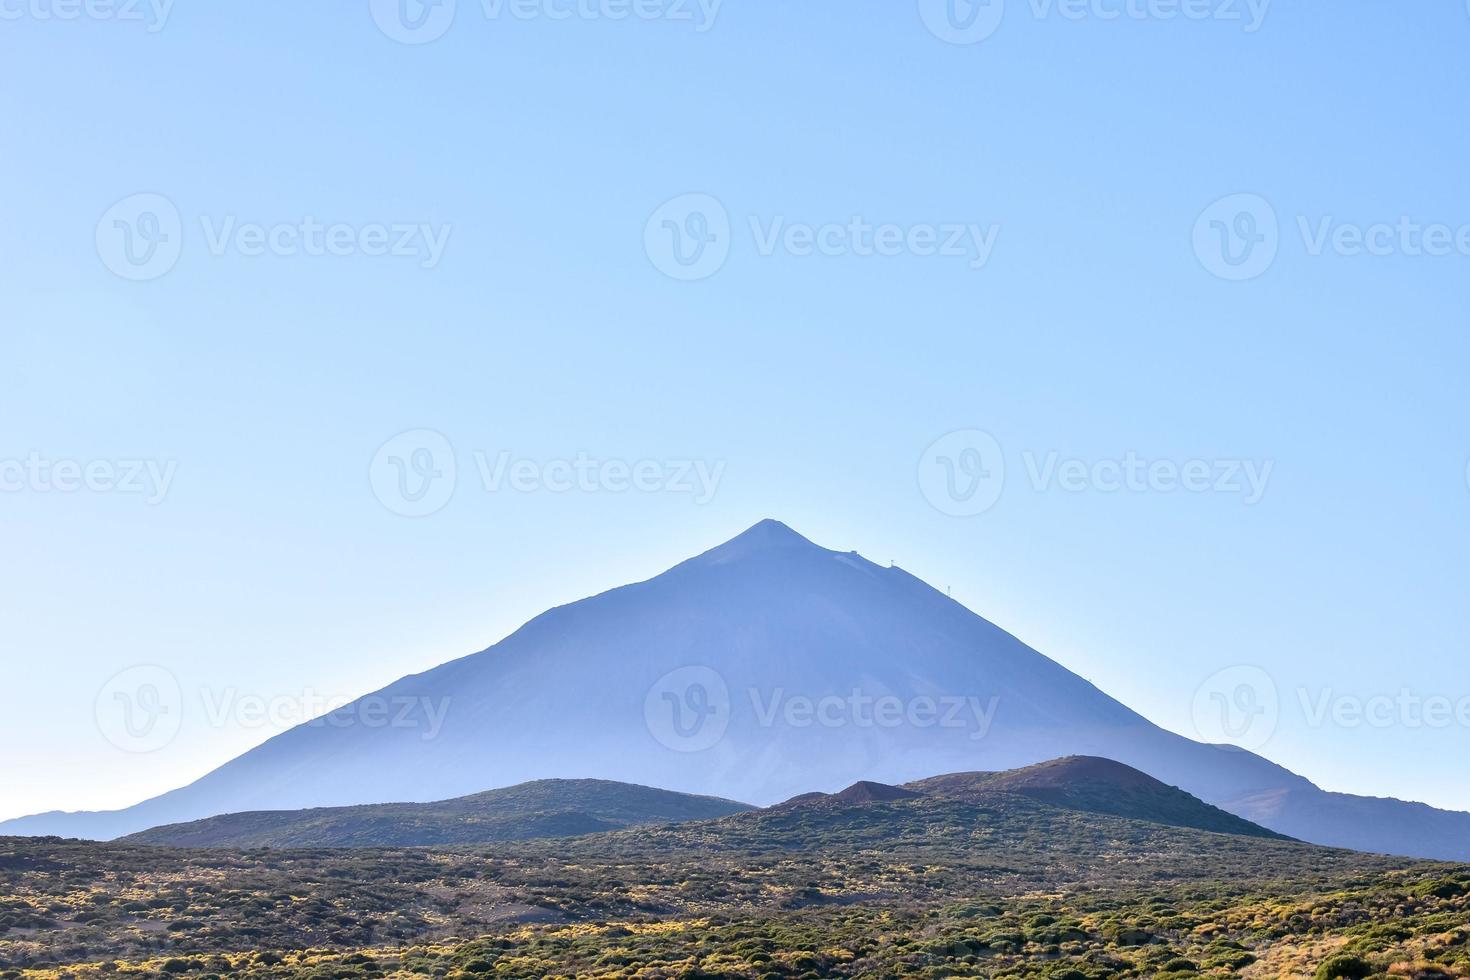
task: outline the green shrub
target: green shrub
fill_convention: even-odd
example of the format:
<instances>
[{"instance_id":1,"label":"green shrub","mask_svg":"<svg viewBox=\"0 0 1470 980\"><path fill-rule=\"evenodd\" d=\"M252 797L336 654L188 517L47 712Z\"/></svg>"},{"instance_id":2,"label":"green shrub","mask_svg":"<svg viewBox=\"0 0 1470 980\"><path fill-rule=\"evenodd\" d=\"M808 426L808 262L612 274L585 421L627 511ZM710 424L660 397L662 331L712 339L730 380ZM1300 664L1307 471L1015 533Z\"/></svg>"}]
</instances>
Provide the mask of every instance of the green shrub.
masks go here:
<instances>
[{"instance_id":1,"label":"green shrub","mask_svg":"<svg viewBox=\"0 0 1470 980\"><path fill-rule=\"evenodd\" d=\"M1340 954L1332 957L1320 964L1314 975L1314 980L1364 980L1374 974L1372 966L1360 957L1344 954Z\"/></svg>"},{"instance_id":2,"label":"green shrub","mask_svg":"<svg viewBox=\"0 0 1470 980\"><path fill-rule=\"evenodd\" d=\"M1447 878L1426 883L1420 893L1425 895L1443 899L1455 898L1464 895L1470 890L1465 883L1454 879Z\"/></svg>"}]
</instances>

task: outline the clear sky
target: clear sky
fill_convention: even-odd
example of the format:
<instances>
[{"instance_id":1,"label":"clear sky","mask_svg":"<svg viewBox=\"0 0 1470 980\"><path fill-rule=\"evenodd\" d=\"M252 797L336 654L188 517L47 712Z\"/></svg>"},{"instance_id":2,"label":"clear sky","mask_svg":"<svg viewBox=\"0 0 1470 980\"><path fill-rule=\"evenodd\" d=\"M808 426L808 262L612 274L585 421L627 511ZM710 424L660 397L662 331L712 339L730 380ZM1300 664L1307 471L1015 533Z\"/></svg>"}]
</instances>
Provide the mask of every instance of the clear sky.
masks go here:
<instances>
[{"instance_id":1,"label":"clear sky","mask_svg":"<svg viewBox=\"0 0 1470 980\"><path fill-rule=\"evenodd\" d=\"M650 575L771 515L826 545L900 563L1172 730L1201 735L1218 692L1267 725L1239 737L1325 787L1470 809L1470 573L1469 196L1470 16L1460 0L1408 4L1014 0L986 8L923 2L696 3L691 0L461 0L450 6L281 2L68 7L65 0L0 0L0 554L0 814L127 805L195 778L319 706L488 645L546 607ZM145 691L176 709L177 728L144 753L118 735L115 695Z\"/></svg>"}]
</instances>

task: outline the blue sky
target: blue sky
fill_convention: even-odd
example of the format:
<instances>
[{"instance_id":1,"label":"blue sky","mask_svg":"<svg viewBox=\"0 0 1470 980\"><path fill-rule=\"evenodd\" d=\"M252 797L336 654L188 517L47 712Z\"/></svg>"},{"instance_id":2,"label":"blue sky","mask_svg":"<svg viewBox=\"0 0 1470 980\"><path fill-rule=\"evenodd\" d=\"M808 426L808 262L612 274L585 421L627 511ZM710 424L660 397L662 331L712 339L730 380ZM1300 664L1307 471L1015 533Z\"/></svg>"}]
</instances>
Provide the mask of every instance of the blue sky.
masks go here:
<instances>
[{"instance_id":1,"label":"blue sky","mask_svg":"<svg viewBox=\"0 0 1470 980\"><path fill-rule=\"evenodd\" d=\"M824 544L899 562L1167 727L1194 736L1209 726L1212 685L1275 700L1251 746L1332 788L1469 808L1470 678L1465 677L1470 520L1467 303L1470 16L1462 2L1256 6L1242 2L1046 4L1030 0L968 11L917 2L708 5L600 0L427 10L432 40L400 31L383 3L94 7L68 20L54 0L16 0L0 20L1 179L0 291L0 658L6 665L2 818L43 809L123 806L197 777L308 710L490 644L544 608L654 573L771 515ZM125 751L106 716L118 673L143 665L176 684L178 731L152 752ZM1414 699L1448 705L1427 721Z\"/></svg>"}]
</instances>

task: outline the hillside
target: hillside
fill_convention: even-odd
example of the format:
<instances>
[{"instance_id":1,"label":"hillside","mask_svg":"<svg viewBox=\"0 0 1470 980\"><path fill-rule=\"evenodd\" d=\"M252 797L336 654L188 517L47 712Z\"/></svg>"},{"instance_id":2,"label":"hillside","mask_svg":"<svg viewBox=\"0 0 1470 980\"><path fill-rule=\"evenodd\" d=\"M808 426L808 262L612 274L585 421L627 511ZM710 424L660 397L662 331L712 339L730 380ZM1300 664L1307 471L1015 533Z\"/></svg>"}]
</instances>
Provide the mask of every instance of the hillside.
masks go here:
<instances>
[{"instance_id":1,"label":"hillside","mask_svg":"<svg viewBox=\"0 0 1470 980\"><path fill-rule=\"evenodd\" d=\"M43 839L0 839L0 974L34 980L232 976L242 980L369 980L390 975L540 977L715 976L759 980L849 976L1276 977L1308 975L1330 956L1350 955L1381 969L1433 962L1450 978L1469 970L1470 868L1410 862L1274 839L1212 833L1054 806L1013 792L990 790L984 799L899 795L869 787L842 800L563 839L504 842L487 848L423 849L198 850Z\"/></svg>"},{"instance_id":2,"label":"hillside","mask_svg":"<svg viewBox=\"0 0 1470 980\"><path fill-rule=\"evenodd\" d=\"M819 547L777 521L768 521L653 578L550 610L485 651L409 676L322 719L288 731L181 789L115 813L44 814L0 824L0 832L109 838L227 813L444 799L543 778L601 778L768 805L814 788L831 791L864 780L896 786L940 772L1002 771L1072 754L1113 758L1232 813L1290 836L1329 845L1428 857L1470 858L1470 816L1397 801L1331 794L1266 759L1231 747L1201 744L1169 733L904 570ZM402 724L373 724L387 705Z\"/></svg>"},{"instance_id":3,"label":"hillside","mask_svg":"<svg viewBox=\"0 0 1470 980\"><path fill-rule=\"evenodd\" d=\"M600 780L544 780L429 804L398 803L286 811L249 812L154 828L122 839L126 843L193 848L433 847L585 835L640 825L716 818L754 809L734 802ZM1103 814L1183 828L1258 837L1282 836L1225 812L1120 763L1098 758L1070 757L1007 772L950 774L917 781L901 787L863 780L835 794L809 792L780 805L777 809L807 806L834 807L928 799L992 803L1018 795L1062 809Z\"/></svg>"},{"instance_id":4,"label":"hillside","mask_svg":"<svg viewBox=\"0 0 1470 980\"><path fill-rule=\"evenodd\" d=\"M929 796L965 799L981 799L996 793L1016 794L1063 808L1222 833L1261 837L1285 837L1279 834L1206 803L1133 768L1107 759L1074 756L1000 773L958 773L932 777L907 784L906 789Z\"/></svg>"},{"instance_id":5,"label":"hillside","mask_svg":"<svg viewBox=\"0 0 1470 980\"><path fill-rule=\"evenodd\" d=\"M714 818L751 809L745 804L602 780L542 780L440 802L423 804L405 803L284 811L245 812L155 828L124 838L129 843L182 847L226 847L235 848L402 847L466 845L595 833L638 825Z\"/></svg>"}]
</instances>

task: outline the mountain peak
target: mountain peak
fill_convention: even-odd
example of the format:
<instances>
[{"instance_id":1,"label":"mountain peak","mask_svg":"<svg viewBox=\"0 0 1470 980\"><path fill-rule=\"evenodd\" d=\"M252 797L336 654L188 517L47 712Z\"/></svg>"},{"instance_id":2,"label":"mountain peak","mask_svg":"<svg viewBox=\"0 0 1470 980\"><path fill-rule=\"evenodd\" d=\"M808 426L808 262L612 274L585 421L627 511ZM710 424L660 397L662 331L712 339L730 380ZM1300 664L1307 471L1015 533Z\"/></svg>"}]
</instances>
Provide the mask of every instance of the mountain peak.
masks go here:
<instances>
[{"instance_id":1,"label":"mountain peak","mask_svg":"<svg viewBox=\"0 0 1470 980\"><path fill-rule=\"evenodd\" d=\"M700 556L705 561L721 562L767 551L799 548L822 549L781 521L769 518L760 521L740 534Z\"/></svg>"},{"instance_id":2,"label":"mountain peak","mask_svg":"<svg viewBox=\"0 0 1470 980\"><path fill-rule=\"evenodd\" d=\"M893 802L920 798L923 794L906 788L867 780L862 780L837 793L812 792L799 795L777 805L773 809L785 810L804 807Z\"/></svg>"},{"instance_id":3,"label":"mountain peak","mask_svg":"<svg viewBox=\"0 0 1470 980\"><path fill-rule=\"evenodd\" d=\"M1158 781L1138 769L1108 758L1093 756L1075 755L1050 760L1017 770L1008 774L1012 784L1036 787L1052 787L1085 783L1107 784L1120 788L1135 788L1155 785Z\"/></svg>"},{"instance_id":4,"label":"mountain peak","mask_svg":"<svg viewBox=\"0 0 1470 980\"><path fill-rule=\"evenodd\" d=\"M904 788L867 780L863 780L832 796L831 800L852 803L889 802L907 799L918 798L921 794Z\"/></svg>"},{"instance_id":5,"label":"mountain peak","mask_svg":"<svg viewBox=\"0 0 1470 980\"><path fill-rule=\"evenodd\" d=\"M758 522L727 543L743 542L753 546L768 547L786 547L800 545L812 545L812 542L781 521L769 517Z\"/></svg>"}]
</instances>

